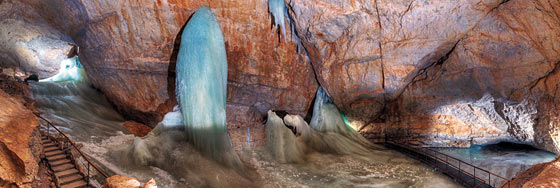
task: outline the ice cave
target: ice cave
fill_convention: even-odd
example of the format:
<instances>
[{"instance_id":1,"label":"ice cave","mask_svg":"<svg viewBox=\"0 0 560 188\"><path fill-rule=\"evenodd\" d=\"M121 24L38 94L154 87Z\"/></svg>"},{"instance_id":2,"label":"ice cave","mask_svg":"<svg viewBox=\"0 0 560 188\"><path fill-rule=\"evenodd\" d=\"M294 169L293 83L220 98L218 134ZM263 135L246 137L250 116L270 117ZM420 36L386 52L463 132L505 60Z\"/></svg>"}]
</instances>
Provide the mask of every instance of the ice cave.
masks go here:
<instances>
[{"instance_id":1,"label":"ice cave","mask_svg":"<svg viewBox=\"0 0 560 188\"><path fill-rule=\"evenodd\" d=\"M108 188L259 187L266 188L286 187L489 188L560 188L560 117L560 18L560 1L556 0L345 0L250 0L242 1L210 0L188 1L144 0L0 0L0 188L87 187Z\"/></svg>"}]
</instances>

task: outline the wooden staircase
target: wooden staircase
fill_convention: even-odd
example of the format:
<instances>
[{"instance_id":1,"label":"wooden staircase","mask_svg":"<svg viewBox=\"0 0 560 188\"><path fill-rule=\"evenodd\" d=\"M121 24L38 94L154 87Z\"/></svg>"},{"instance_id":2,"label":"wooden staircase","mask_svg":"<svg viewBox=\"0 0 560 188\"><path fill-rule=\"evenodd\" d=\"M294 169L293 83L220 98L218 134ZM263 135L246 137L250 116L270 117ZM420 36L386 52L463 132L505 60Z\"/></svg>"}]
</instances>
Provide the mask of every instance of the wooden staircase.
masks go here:
<instances>
[{"instance_id":1,"label":"wooden staircase","mask_svg":"<svg viewBox=\"0 0 560 188\"><path fill-rule=\"evenodd\" d=\"M63 145L48 136L42 135L41 138L41 142L43 146L46 161L49 167L54 173L54 177L57 187L66 188L71 188L90 187L87 182L84 175L77 167L75 161L74 161L70 152L69 147L63 147Z\"/></svg>"}]
</instances>

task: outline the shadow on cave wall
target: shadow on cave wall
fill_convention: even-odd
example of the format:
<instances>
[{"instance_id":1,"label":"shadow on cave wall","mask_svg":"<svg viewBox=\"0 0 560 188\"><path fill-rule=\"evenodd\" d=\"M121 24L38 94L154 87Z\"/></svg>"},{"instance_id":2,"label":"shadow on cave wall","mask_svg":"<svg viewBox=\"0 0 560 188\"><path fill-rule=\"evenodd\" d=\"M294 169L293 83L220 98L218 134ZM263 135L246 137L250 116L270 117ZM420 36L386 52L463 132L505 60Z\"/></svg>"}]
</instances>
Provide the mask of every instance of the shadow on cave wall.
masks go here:
<instances>
[{"instance_id":1,"label":"shadow on cave wall","mask_svg":"<svg viewBox=\"0 0 560 188\"><path fill-rule=\"evenodd\" d=\"M168 94L169 98L166 102L168 107L169 106L174 107L172 106L178 105L178 103L176 95L176 79L177 75L176 72L176 68L177 60L181 42L182 34L187 24L190 20L194 14L196 12L193 12L188 18L183 25L177 34L174 41L173 48L170 58L168 68L167 89Z\"/></svg>"}]
</instances>

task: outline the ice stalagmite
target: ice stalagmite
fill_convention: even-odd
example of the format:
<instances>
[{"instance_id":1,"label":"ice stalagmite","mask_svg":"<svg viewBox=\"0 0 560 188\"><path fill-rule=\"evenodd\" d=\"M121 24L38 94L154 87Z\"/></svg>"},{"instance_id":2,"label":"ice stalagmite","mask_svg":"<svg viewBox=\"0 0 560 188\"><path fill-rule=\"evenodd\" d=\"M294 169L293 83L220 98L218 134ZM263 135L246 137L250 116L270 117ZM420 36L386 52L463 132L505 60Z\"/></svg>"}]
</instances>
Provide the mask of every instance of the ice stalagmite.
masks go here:
<instances>
[{"instance_id":1,"label":"ice stalagmite","mask_svg":"<svg viewBox=\"0 0 560 188\"><path fill-rule=\"evenodd\" d=\"M209 7L205 6L198 9L187 24L182 34L182 39L178 56L176 68L177 72L177 96L184 123L187 133L188 140L200 151L207 156L223 164L230 165L236 165L241 164L237 156L232 149L231 139L227 131L226 122L227 58L223 36L216 17Z\"/></svg>"},{"instance_id":2,"label":"ice stalagmite","mask_svg":"<svg viewBox=\"0 0 560 188\"><path fill-rule=\"evenodd\" d=\"M322 142L313 137L309 143L313 148L320 150L326 150L332 152L344 154L367 153L369 147L371 149L374 145L364 138L356 131L345 122L343 115L337 108L329 97L320 86L316 95L314 106L312 119L309 126L321 133Z\"/></svg>"},{"instance_id":3,"label":"ice stalagmite","mask_svg":"<svg viewBox=\"0 0 560 188\"><path fill-rule=\"evenodd\" d=\"M278 29L282 28L282 33L285 41L286 43L286 32L285 25L286 27L285 18L286 20L287 18L289 23L289 19L288 15L286 6L284 2L284 0L269 0L268 3L269 12L271 13L274 18L274 23Z\"/></svg>"},{"instance_id":4,"label":"ice stalagmite","mask_svg":"<svg viewBox=\"0 0 560 188\"><path fill-rule=\"evenodd\" d=\"M282 163L292 163L303 162L304 155L304 151L298 140L291 130L285 126L283 120L279 117L272 111L268 111L268 117L266 125L266 141L265 145L267 149L275 160Z\"/></svg>"}]
</instances>

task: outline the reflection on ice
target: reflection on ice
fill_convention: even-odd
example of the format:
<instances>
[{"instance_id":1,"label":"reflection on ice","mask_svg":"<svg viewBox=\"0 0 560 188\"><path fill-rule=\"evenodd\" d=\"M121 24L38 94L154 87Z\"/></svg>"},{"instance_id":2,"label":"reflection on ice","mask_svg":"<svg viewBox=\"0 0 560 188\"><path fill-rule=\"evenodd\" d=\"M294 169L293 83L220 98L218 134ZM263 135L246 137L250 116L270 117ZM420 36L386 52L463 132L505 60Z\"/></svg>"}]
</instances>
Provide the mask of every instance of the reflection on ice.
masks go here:
<instances>
[{"instance_id":1,"label":"reflection on ice","mask_svg":"<svg viewBox=\"0 0 560 188\"><path fill-rule=\"evenodd\" d=\"M55 82L76 81L87 81L87 77L85 71L78 58L78 56L73 56L75 57L65 59L61 61L59 70L57 74L49 78L39 80L39 82Z\"/></svg>"},{"instance_id":2,"label":"reflection on ice","mask_svg":"<svg viewBox=\"0 0 560 188\"><path fill-rule=\"evenodd\" d=\"M525 170L538 163L549 162L555 159L555 154L545 151L533 148L529 146L520 145L508 143L499 143L501 144L485 145L474 145L469 148L432 148L434 149L460 159L466 162L468 162L476 166L492 172L506 178L510 179L520 172Z\"/></svg>"}]
</instances>

